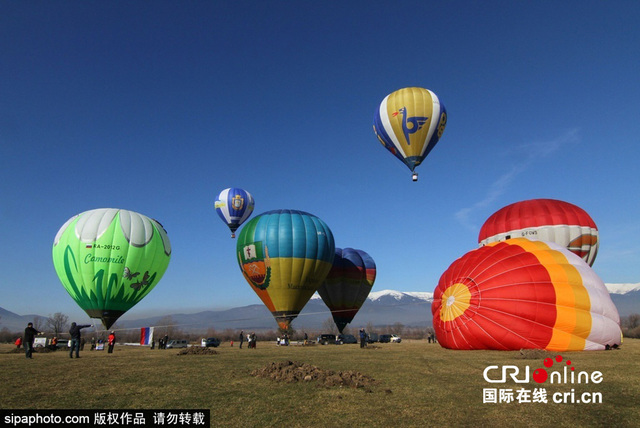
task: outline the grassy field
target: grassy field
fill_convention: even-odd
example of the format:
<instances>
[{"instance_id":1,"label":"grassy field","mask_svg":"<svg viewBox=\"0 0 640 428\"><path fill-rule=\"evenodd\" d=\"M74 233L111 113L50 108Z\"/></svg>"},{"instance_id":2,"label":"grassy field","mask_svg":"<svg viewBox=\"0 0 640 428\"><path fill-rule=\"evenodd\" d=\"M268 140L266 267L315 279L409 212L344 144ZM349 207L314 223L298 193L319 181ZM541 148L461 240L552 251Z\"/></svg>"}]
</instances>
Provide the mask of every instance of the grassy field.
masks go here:
<instances>
[{"instance_id":1,"label":"grassy field","mask_svg":"<svg viewBox=\"0 0 640 428\"><path fill-rule=\"evenodd\" d=\"M406 341L400 344L378 344L362 350L358 345L298 346L278 347L273 343L259 342L257 349L239 349L224 342L214 355L178 355L177 350L153 350L137 347L117 346L112 355L102 351L82 351L80 360L70 359L67 352L37 353L32 360L25 359L23 353L12 353L11 345L0 345L0 408L135 409L211 409L212 426L360 427L435 426L533 426L566 427L607 426L625 427L640 426L640 340L627 339L620 350L561 354L579 371L601 371L603 380L598 384L537 384L532 380L528 383L490 384L483 379L483 370L490 365L515 365L523 369L528 365L532 371L543 366L541 354L523 356L520 352L478 351L450 351L424 341ZM321 385L318 381L287 383L250 375L253 370L287 360L311 364L323 370L359 372L375 379L374 383L358 388ZM533 389L538 387L546 388L549 403L483 403L483 388ZM571 393L578 398L584 391L602 393L602 404L554 403L551 395L556 392Z\"/></svg>"}]
</instances>

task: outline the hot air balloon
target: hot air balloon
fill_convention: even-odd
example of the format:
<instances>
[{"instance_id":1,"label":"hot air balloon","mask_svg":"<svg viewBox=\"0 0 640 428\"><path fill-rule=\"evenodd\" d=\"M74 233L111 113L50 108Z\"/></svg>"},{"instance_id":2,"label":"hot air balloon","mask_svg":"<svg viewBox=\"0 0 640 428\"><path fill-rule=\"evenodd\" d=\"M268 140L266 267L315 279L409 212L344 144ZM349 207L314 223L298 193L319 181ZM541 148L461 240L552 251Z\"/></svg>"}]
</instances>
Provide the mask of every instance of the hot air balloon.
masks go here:
<instances>
[{"instance_id":1,"label":"hot air balloon","mask_svg":"<svg viewBox=\"0 0 640 428\"><path fill-rule=\"evenodd\" d=\"M489 349L498 350L543 349L552 351L600 350L622 344L619 314L602 281L582 259L565 248L554 243L515 238L504 241L488 244L470 252L453 262L440 278L432 303L433 323L438 340L443 347L453 349Z\"/></svg>"},{"instance_id":2,"label":"hot air balloon","mask_svg":"<svg viewBox=\"0 0 640 428\"><path fill-rule=\"evenodd\" d=\"M250 220L243 228L239 236L236 248L239 266L246 280L271 312L282 329L287 330L291 322L299 313L325 279L332 266L335 248L334 240L331 230L321 219L309 213L293 210L277 210L264 213Z\"/></svg>"},{"instance_id":3,"label":"hot air balloon","mask_svg":"<svg viewBox=\"0 0 640 428\"><path fill-rule=\"evenodd\" d=\"M65 289L83 310L92 318L100 318L107 329L121 316L147 295L161 279L169 264L171 252L171 245L166 232L160 223L136 212L118 209L95 209L78 214L67 221L60 229L55 237L52 251L54 267Z\"/></svg>"},{"instance_id":4,"label":"hot air balloon","mask_svg":"<svg viewBox=\"0 0 640 428\"><path fill-rule=\"evenodd\" d=\"M215 202L215 207L216 211L220 217L228 226L232 233L230 237L235 238L235 232L252 214L254 207L254 200L251 194L243 189L235 188L229 188L222 191Z\"/></svg>"},{"instance_id":5,"label":"hot air balloon","mask_svg":"<svg viewBox=\"0 0 640 428\"><path fill-rule=\"evenodd\" d=\"M413 174L413 181L417 181L417 174L415 170L435 146L443 134L447 120L447 114L444 106L435 93L427 89L414 87L397 90L384 98L374 116L373 128L379 140L387 149L407 166Z\"/></svg>"},{"instance_id":6,"label":"hot air balloon","mask_svg":"<svg viewBox=\"0 0 640 428\"><path fill-rule=\"evenodd\" d=\"M511 238L524 237L533 240L540 240L554 242L567 248L582 258L592 267L597 254L599 241L598 230L592 218L581 208L567 202L551 199L533 199L514 203L502 208L490 216L483 225L479 233L478 242L482 245Z\"/></svg>"},{"instance_id":7,"label":"hot air balloon","mask_svg":"<svg viewBox=\"0 0 640 428\"><path fill-rule=\"evenodd\" d=\"M332 267L325 280L318 290L319 295L330 310L335 323L341 334L347 324L351 322L365 301L373 286L376 275L376 265L371 256L364 251L351 248L340 249L336 248Z\"/></svg>"}]
</instances>

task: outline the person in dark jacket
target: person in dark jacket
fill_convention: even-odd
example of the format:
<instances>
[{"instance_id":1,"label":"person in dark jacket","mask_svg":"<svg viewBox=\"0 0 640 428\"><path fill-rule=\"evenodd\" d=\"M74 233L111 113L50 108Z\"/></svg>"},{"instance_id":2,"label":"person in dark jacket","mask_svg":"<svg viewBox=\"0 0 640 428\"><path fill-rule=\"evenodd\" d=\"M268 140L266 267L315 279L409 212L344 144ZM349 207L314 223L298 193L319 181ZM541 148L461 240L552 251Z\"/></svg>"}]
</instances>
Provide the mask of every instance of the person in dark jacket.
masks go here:
<instances>
[{"instance_id":1,"label":"person in dark jacket","mask_svg":"<svg viewBox=\"0 0 640 428\"><path fill-rule=\"evenodd\" d=\"M42 333L33 327L33 323L29 322L25 330L24 335L24 345L26 358L32 359L33 346L34 340L36 335Z\"/></svg>"},{"instance_id":2,"label":"person in dark jacket","mask_svg":"<svg viewBox=\"0 0 640 428\"><path fill-rule=\"evenodd\" d=\"M73 358L74 349L76 354L76 358L79 358L80 345L81 341L81 329L91 327L91 325L78 325L74 322L73 322L69 331L71 338L70 358Z\"/></svg>"}]
</instances>

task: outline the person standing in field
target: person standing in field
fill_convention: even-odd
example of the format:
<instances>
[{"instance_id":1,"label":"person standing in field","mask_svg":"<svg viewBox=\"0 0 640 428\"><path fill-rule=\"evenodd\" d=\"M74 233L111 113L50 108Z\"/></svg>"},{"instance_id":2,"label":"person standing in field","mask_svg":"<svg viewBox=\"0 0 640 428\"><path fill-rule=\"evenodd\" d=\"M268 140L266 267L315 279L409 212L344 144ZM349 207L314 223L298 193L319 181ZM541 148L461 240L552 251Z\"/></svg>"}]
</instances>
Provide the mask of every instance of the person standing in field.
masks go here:
<instances>
[{"instance_id":1,"label":"person standing in field","mask_svg":"<svg viewBox=\"0 0 640 428\"><path fill-rule=\"evenodd\" d=\"M242 349L242 347L244 339L244 333L242 330L239 335L239 348Z\"/></svg>"},{"instance_id":2,"label":"person standing in field","mask_svg":"<svg viewBox=\"0 0 640 428\"><path fill-rule=\"evenodd\" d=\"M112 330L108 337L108 353L113 353L113 349L115 344L116 338L114 330L113 332Z\"/></svg>"},{"instance_id":3,"label":"person standing in field","mask_svg":"<svg viewBox=\"0 0 640 428\"><path fill-rule=\"evenodd\" d=\"M25 330L24 335L24 345L26 358L32 359L33 346L34 340L36 335L42 333L33 327L33 323L29 322Z\"/></svg>"},{"instance_id":4,"label":"person standing in field","mask_svg":"<svg viewBox=\"0 0 640 428\"><path fill-rule=\"evenodd\" d=\"M19 349L20 349L22 342L22 338L20 337L18 337L15 342L16 348Z\"/></svg>"},{"instance_id":5,"label":"person standing in field","mask_svg":"<svg viewBox=\"0 0 640 428\"><path fill-rule=\"evenodd\" d=\"M91 327L91 325L78 325L74 322L72 322L71 327L69 331L71 338L70 358L73 358L74 349L76 354L76 358L80 358L79 354L81 341L81 329Z\"/></svg>"},{"instance_id":6,"label":"person standing in field","mask_svg":"<svg viewBox=\"0 0 640 428\"><path fill-rule=\"evenodd\" d=\"M359 332L360 343L360 347L362 348L366 347L367 335L365 330L363 329L365 328L361 328Z\"/></svg>"}]
</instances>

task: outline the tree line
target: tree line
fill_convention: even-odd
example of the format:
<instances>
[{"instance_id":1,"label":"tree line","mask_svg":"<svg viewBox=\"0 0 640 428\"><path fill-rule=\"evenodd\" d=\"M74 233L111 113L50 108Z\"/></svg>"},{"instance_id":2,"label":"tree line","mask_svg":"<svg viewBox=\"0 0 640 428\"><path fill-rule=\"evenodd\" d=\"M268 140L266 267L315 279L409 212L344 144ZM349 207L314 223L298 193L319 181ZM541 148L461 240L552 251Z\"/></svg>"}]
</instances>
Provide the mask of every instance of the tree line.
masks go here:
<instances>
[{"instance_id":1,"label":"tree line","mask_svg":"<svg viewBox=\"0 0 640 428\"><path fill-rule=\"evenodd\" d=\"M167 336L171 339L183 339L194 343L205 337L215 337L224 342L238 341L240 329L228 329L218 330L213 327L205 328L196 331L183 329L175 323L171 316L165 316L158 321L159 327L154 327L154 336L156 341L162 337ZM412 327L397 323L380 327L368 322L365 326L349 326L344 329L344 334L352 334L357 337L359 328L363 327L368 333L389 334L396 334L405 339L426 340L434 331L432 327ZM47 332L47 336L65 339L69 337L69 317L62 313L58 312L46 317L37 316L32 320L35 329ZM319 334L338 334L338 330L331 317L323 322L321 329L314 329L298 330L291 328L287 333L291 340L303 340L305 332L309 340L314 340ZM636 313L621 318L621 326L624 337L633 338L640 338L640 314ZM140 339L140 328L122 329L116 323L111 329L116 331L117 341L121 343L138 343ZM274 341L285 333L279 329L256 331L259 340ZM14 342L17 337L22 336L23 331L10 331L4 326L0 331L0 342L5 343ZM109 332L102 330L97 332L84 329L83 336L88 339L94 336L98 339L105 339ZM245 330L245 335L253 331Z\"/></svg>"}]
</instances>

